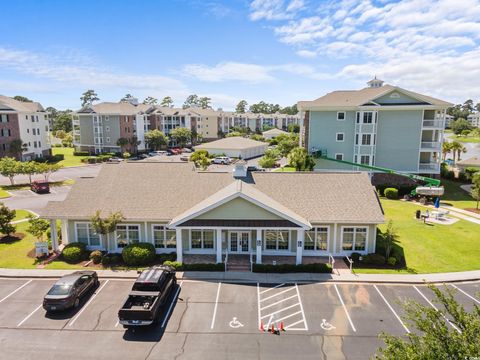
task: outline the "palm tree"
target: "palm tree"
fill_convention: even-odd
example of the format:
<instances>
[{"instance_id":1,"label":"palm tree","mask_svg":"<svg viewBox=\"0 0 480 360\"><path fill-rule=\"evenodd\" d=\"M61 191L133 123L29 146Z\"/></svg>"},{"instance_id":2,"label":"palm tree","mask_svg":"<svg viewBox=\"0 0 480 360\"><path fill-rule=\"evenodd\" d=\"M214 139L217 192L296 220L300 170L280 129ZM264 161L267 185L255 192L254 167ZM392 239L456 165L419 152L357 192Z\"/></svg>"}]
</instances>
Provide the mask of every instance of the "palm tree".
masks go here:
<instances>
[{"instance_id":1,"label":"palm tree","mask_svg":"<svg viewBox=\"0 0 480 360\"><path fill-rule=\"evenodd\" d=\"M451 150L453 151L454 157L455 159L455 154L457 154L457 161L461 160L460 159L460 154L462 153L466 153L467 150L464 145L459 142L455 141L451 143Z\"/></svg>"},{"instance_id":2,"label":"palm tree","mask_svg":"<svg viewBox=\"0 0 480 360\"><path fill-rule=\"evenodd\" d=\"M140 146L141 141L138 140L137 136L132 136L128 141L129 144L131 149L132 149L134 153L137 153L137 148L139 144Z\"/></svg>"},{"instance_id":3,"label":"palm tree","mask_svg":"<svg viewBox=\"0 0 480 360\"><path fill-rule=\"evenodd\" d=\"M446 157L452 150L452 143L445 141L442 145L442 149L443 161L447 160L446 159Z\"/></svg>"},{"instance_id":4,"label":"palm tree","mask_svg":"<svg viewBox=\"0 0 480 360\"><path fill-rule=\"evenodd\" d=\"M129 144L129 140L126 138L125 138L122 137L117 140L117 146L119 146L121 150L122 154L124 151L125 147Z\"/></svg>"}]
</instances>

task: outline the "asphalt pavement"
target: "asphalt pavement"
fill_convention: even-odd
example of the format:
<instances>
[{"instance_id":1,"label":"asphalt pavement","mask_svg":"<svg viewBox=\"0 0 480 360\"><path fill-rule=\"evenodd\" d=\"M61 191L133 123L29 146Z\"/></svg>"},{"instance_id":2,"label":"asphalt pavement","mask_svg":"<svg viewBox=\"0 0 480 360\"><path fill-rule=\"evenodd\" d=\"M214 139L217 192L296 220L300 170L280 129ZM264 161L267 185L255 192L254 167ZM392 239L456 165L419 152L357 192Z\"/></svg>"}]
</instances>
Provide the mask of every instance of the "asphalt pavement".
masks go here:
<instances>
[{"instance_id":1,"label":"asphalt pavement","mask_svg":"<svg viewBox=\"0 0 480 360\"><path fill-rule=\"evenodd\" d=\"M170 300L163 310L156 326L130 331L118 324L117 313L132 286L133 280L117 279L102 279L98 288L87 296L77 310L59 314L47 314L41 307L43 296L56 279L0 279L0 338L2 359L63 359L67 353L70 359L83 359L92 357L106 359L248 359L252 358L271 359L366 359L371 357L383 343L378 336L382 331L401 336L416 330L404 320L402 302L409 298L428 306L435 306L433 293L424 285L387 285L331 283L287 283L271 284L181 280L170 296ZM456 299L469 310L480 303L480 282L445 284L454 291ZM279 336L266 331L273 326ZM451 331L457 331L450 325Z\"/></svg>"}]
</instances>

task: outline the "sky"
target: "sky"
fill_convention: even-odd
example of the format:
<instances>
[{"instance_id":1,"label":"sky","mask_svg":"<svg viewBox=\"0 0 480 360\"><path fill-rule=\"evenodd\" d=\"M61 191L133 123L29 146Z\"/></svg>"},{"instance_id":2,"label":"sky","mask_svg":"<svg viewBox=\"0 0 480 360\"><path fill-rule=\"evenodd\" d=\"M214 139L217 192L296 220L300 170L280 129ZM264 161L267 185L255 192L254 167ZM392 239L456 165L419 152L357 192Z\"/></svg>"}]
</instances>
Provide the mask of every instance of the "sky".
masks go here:
<instances>
[{"instance_id":1,"label":"sky","mask_svg":"<svg viewBox=\"0 0 480 360\"><path fill-rule=\"evenodd\" d=\"M469 99L480 102L480 0L409 0L401 1L379 0L231 0L227 1L207 0L0 0L3 15L0 24L0 94L9 96L22 95L58 109L79 109L81 94L88 89L94 89L102 101L117 101L128 93L142 100L149 95L159 99L170 95L179 107L190 93L211 97L213 107L231 110L242 98L251 104L261 100L286 106L302 100L313 100L331 91L364 88L366 82L375 76L390 84L456 103Z\"/></svg>"}]
</instances>

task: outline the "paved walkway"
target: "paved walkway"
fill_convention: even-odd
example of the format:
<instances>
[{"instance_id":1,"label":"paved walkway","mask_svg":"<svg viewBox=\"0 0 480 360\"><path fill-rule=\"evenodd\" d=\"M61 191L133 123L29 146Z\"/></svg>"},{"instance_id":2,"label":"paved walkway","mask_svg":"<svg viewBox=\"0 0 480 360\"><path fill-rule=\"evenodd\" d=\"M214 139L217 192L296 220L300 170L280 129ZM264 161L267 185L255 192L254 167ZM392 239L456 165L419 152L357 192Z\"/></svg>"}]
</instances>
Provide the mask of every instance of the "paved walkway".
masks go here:
<instances>
[{"instance_id":1,"label":"paved walkway","mask_svg":"<svg viewBox=\"0 0 480 360\"><path fill-rule=\"evenodd\" d=\"M438 283L468 281L480 280L480 270L474 271L447 273L427 274L353 274L345 272L330 274L296 273L288 274L269 274L245 272L197 272L193 271L176 273L179 279L198 280L210 280L269 283L300 282L351 282L374 283L393 283L420 284L425 282ZM18 269L0 269L0 277L25 278L57 278L72 272L73 270ZM137 271L133 270L96 270L100 278L113 278L134 279L138 277Z\"/></svg>"},{"instance_id":2,"label":"paved walkway","mask_svg":"<svg viewBox=\"0 0 480 360\"><path fill-rule=\"evenodd\" d=\"M480 215L474 213L469 211L466 211L462 209L456 208L452 206L446 206L444 205L439 207L445 210L447 210L450 212L450 215L463 219L470 222L475 223L480 225Z\"/></svg>"}]
</instances>

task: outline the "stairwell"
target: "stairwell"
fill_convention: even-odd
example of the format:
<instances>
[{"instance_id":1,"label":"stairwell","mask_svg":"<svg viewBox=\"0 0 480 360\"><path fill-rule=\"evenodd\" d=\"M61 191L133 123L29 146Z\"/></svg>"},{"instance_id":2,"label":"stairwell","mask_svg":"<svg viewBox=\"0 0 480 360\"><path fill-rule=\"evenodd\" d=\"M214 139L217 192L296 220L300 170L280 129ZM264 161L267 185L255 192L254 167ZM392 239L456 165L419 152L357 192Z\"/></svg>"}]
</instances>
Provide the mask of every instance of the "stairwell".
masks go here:
<instances>
[{"instance_id":1,"label":"stairwell","mask_svg":"<svg viewBox=\"0 0 480 360\"><path fill-rule=\"evenodd\" d=\"M243 272L250 272L251 268L250 267L250 255L243 255L229 254L226 266L226 270L228 271Z\"/></svg>"}]
</instances>

